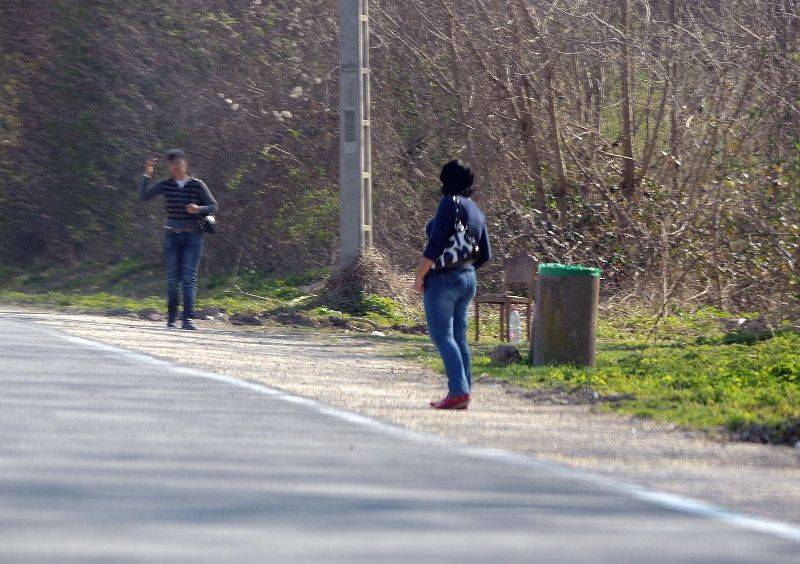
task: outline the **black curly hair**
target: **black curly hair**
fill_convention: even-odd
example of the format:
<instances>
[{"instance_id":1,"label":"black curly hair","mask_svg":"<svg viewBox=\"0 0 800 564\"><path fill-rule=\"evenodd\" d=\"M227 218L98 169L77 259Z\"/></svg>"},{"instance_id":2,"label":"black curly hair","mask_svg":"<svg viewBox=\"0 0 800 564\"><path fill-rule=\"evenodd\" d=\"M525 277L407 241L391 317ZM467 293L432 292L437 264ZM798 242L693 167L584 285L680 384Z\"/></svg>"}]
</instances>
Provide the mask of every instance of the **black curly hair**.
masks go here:
<instances>
[{"instance_id":1,"label":"black curly hair","mask_svg":"<svg viewBox=\"0 0 800 564\"><path fill-rule=\"evenodd\" d=\"M454 159L444 165L441 171L440 178L442 185L441 191L444 195L449 196L458 195L466 197L471 196L473 192L474 174L469 164L459 159Z\"/></svg>"}]
</instances>

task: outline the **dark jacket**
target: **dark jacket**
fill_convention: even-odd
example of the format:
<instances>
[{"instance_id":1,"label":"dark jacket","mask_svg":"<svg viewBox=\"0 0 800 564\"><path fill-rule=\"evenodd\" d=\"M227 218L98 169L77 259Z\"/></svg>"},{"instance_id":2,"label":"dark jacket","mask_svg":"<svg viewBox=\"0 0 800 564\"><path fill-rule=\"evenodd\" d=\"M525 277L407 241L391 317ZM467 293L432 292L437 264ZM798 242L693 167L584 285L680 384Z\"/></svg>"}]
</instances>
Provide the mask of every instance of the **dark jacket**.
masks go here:
<instances>
[{"instance_id":1,"label":"dark jacket","mask_svg":"<svg viewBox=\"0 0 800 564\"><path fill-rule=\"evenodd\" d=\"M456 204L451 196L444 196L440 201L436 214L427 224L426 231L428 242L423 255L431 260L436 261L445 249L449 237L453 235L456 215ZM473 265L477 269L491 259L491 250L485 217L473 200L469 197L459 196L460 204L462 208L462 219L472 234L478 239L479 253Z\"/></svg>"},{"instance_id":2,"label":"dark jacket","mask_svg":"<svg viewBox=\"0 0 800 564\"><path fill-rule=\"evenodd\" d=\"M162 180L148 187L149 177L142 176L140 183L140 199L145 202L163 194L168 220L183 222L197 220L197 216L189 213L185 209L187 204L198 204L200 216L214 213L218 208L217 203L207 186L200 179L192 178L182 188L171 178Z\"/></svg>"}]
</instances>

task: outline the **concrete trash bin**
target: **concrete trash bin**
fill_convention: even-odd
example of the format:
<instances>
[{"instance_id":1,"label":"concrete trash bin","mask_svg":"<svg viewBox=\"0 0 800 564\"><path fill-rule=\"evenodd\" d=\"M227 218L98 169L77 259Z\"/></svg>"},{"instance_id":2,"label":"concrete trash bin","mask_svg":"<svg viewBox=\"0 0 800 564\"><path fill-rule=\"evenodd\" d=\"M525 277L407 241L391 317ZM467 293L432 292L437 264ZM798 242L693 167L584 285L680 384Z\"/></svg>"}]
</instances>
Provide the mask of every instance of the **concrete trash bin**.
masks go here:
<instances>
[{"instance_id":1,"label":"concrete trash bin","mask_svg":"<svg viewBox=\"0 0 800 564\"><path fill-rule=\"evenodd\" d=\"M536 286L534 329L529 352L534 365L561 364L569 364L581 366L595 366L596 329L599 294L600 269L575 265L564 265L553 263L539 264Z\"/></svg>"}]
</instances>

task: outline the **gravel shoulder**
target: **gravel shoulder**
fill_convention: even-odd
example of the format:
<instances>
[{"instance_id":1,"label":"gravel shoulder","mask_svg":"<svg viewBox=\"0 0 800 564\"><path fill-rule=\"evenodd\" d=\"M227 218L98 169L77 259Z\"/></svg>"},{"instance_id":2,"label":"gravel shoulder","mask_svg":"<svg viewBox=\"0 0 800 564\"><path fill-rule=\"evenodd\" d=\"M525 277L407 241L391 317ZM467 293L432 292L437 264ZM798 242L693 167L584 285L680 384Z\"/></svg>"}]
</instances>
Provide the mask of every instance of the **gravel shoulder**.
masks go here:
<instances>
[{"instance_id":1,"label":"gravel shoulder","mask_svg":"<svg viewBox=\"0 0 800 564\"><path fill-rule=\"evenodd\" d=\"M426 408L429 400L439 396L444 388L443 377L427 369L395 358L392 351L358 336L315 333L291 329L241 328L201 321L201 332L170 331L159 323L130 319L46 312L4 306L2 314L28 317L76 336L109 343L195 367L261 383L321 401L337 407L418 430L445 435L467 443L510 450L662 490L696 498L745 512L800 524L800 449L714 440L666 425L590 411L589 406L552 404L527 399L496 384L476 384L475 401L468 412L437 412Z\"/></svg>"}]
</instances>

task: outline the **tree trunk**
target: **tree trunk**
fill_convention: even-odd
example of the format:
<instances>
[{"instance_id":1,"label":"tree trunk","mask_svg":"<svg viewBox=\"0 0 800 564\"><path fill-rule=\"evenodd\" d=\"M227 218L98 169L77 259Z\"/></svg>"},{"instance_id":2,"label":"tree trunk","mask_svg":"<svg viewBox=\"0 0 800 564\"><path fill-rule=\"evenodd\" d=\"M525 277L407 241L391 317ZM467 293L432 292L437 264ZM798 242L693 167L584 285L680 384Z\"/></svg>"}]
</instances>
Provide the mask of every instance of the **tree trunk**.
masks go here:
<instances>
[{"instance_id":1,"label":"tree trunk","mask_svg":"<svg viewBox=\"0 0 800 564\"><path fill-rule=\"evenodd\" d=\"M622 122L621 140L623 159L623 175L621 187L624 195L629 199L633 199L636 191L635 164L633 153L632 132L633 126L632 105L630 89L631 67L629 48L629 29L628 16L630 0L619 0L620 10L620 25L623 36L621 48L620 65L621 102L622 110L621 118Z\"/></svg>"},{"instance_id":2,"label":"tree trunk","mask_svg":"<svg viewBox=\"0 0 800 564\"><path fill-rule=\"evenodd\" d=\"M566 203L566 199L568 192L564 157L562 148L561 135L555 103L555 89L553 75L553 66L552 62L548 62L544 74L546 89L546 102L550 125L550 141L553 152L553 162L557 175L555 193L561 217L562 223L565 221L567 208Z\"/></svg>"}]
</instances>

